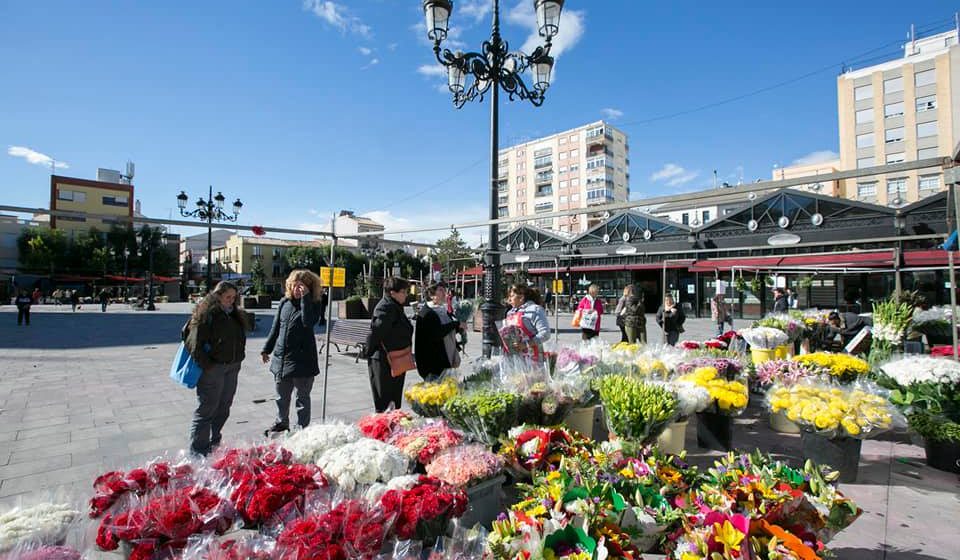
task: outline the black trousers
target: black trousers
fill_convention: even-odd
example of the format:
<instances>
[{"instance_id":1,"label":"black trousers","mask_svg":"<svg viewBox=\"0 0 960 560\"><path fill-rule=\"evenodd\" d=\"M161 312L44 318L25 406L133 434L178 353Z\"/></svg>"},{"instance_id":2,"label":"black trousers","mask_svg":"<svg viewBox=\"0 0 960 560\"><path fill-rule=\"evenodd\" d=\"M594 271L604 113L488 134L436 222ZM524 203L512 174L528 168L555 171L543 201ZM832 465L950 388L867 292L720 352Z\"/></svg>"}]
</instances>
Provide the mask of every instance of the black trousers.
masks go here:
<instances>
[{"instance_id":1,"label":"black trousers","mask_svg":"<svg viewBox=\"0 0 960 560\"><path fill-rule=\"evenodd\" d=\"M384 412L392 405L394 409L399 409L402 404L403 391L406 374L396 377L392 377L389 364L385 361L376 357L368 359L368 373L376 412Z\"/></svg>"},{"instance_id":2,"label":"black trousers","mask_svg":"<svg viewBox=\"0 0 960 560\"><path fill-rule=\"evenodd\" d=\"M288 426L291 400L294 389L296 389L296 401L297 422L300 427L304 428L309 425L311 418L311 398L310 394L314 383L314 377L289 377L285 378L275 378L275 384L277 395L277 405L278 411L275 423Z\"/></svg>"},{"instance_id":3,"label":"black trousers","mask_svg":"<svg viewBox=\"0 0 960 560\"><path fill-rule=\"evenodd\" d=\"M20 325L25 321L26 325L30 325L30 308L19 308L18 311L17 324Z\"/></svg>"},{"instance_id":4,"label":"black trousers","mask_svg":"<svg viewBox=\"0 0 960 560\"><path fill-rule=\"evenodd\" d=\"M599 335L599 332L591 329L581 329L582 340L586 341L596 337Z\"/></svg>"}]
</instances>

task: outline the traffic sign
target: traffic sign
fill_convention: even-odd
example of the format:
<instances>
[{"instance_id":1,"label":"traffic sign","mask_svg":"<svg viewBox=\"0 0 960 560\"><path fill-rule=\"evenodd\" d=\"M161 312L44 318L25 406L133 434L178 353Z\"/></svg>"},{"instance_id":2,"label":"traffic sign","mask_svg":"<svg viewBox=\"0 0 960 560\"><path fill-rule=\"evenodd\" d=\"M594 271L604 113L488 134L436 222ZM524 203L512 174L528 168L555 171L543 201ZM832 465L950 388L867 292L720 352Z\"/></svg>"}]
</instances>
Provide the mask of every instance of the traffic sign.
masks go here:
<instances>
[{"instance_id":1,"label":"traffic sign","mask_svg":"<svg viewBox=\"0 0 960 560\"><path fill-rule=\"evenodd\" d=\"M341 288L346 286L345 281L346 276L345 272L345 268L339 267L335 267L332 269L333 273L333 287ZM321 267L320 272L321 286L326 287L330 287L331 268L327 267Z\"/></svg>"},{"instance_id":2,"label":"traffic sign","mask_svg":"<svg viewBox=\"0 0 960 560\"><path fill-rule=\"evenodd\" d=\"M564 283L562 279L555 279L552 283L552 291L555 293L564 293Z\"/></svg>"}]
</instances>

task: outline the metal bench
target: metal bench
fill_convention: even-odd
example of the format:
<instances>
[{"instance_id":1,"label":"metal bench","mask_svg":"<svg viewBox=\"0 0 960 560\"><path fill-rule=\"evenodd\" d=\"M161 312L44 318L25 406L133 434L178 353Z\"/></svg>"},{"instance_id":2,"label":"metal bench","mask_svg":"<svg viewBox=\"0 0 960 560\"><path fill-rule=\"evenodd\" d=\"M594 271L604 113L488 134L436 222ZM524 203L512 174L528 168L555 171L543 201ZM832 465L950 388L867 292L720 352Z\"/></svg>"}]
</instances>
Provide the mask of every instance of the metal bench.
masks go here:
<instances>
[{"instance_id":1,"label":"metal bench","mask_svg":"<svg viewBox=\"0 0 960 560\"><path fill-rule=\"evenodd\" d=\"M340 346L342 345L348 350L351 346L357 347L359 351L356 358L355 363L359 363L359 357L365 353L365 349L367 337L370 332L370 325L368 320L334 320L330 327L330 344L336 347L337 351L341 352ZM324 351L326 340L326 335L320 335L320 353Z\"/></svg>"}]
</instances>

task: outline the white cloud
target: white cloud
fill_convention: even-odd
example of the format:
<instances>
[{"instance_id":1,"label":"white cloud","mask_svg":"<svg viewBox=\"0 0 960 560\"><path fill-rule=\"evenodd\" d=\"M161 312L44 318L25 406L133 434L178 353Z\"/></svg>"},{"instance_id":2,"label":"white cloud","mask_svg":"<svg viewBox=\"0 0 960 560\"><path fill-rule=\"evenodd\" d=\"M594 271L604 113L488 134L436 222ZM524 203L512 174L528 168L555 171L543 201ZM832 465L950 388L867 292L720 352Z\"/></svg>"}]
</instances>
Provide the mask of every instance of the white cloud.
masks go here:
<instances>
[{"instance_id":1,"label":"white cloud","mask_svg":"<svg viewBox=\"0 0 960 560\"><path fill-rule=\"evenodd\" d=\"M328 0L304 0L303 5L303 9L312 13L316 16L342 32L350 32L369 39L372 35L372 28L368 25L363 23L361 19L351 14L347 7L342 4Z\"/></svg>"},{"instance_id":2,"label":"white cloud","mask_svg":"<svg viewBox=\"0 0 960 560\"><path fill-rule=\"evenodd\" d=\"M839 159L839 154L830 150L819 150L807 154L793 161L791 165L809 165L827 162Z\"/></svg>"},{"instance_id":3,"label":"white cloud","mask_svg":"<svg viewBox=\"0 0 960 560\"><path fill-rule=\"evenodd\" d=\"M360 214L384 225L389 239L399 239L400 235L390 235L390 231L426 228L443 228L437 231L403 234L403 239L418 242L431 243L450 234L449 226L461 223L479 221L485 218L485 207L481 206L461 208L452 213L448 206L442 208L422 208L412 211L409 217L401 214L397 214L390 210L376 210ZM486 227L459 230L461 234L470 246L477 246L480 242L481 238L485 238L487 231Z\"/></svg>"},{"instance_id":4,"label":"white cloud","mask_svg":"<svg viewBox=\"0 0 960 560\"><path fill-rule=\"evenodd\" d=\"M367 47L359 47L358 50L363 56L370 56L373 52L373 50Z\"/></svg>"},{"instance_id":5,"label":"white cloud","mask_svg":"<svg viewBox=\"0 0 960 560\"><path fill-rule=\"evenodd\" d=\"M623 111L613 108L602 108L601 112L607 120L613 120L618 119L624 115Z\"/></svg>"},{"instance_id":6,"label":"white cloud","mask_svg":"<svg viewBox=\"0 0 960 560\"><path fill-rule=\"evenodd\" d=\"M399 45L398 43L390 43L387 45L387 49L391 51L395 51Z\"/></svg>"},{"instance_id":7,"label":"white cloud","mask_svg":"<svg viewBox=\"0 0 960 560\"><path fill-rule=\"evenodd\" d=\"M585 12L581 11L565 9L561 13L559 32L552 40L551 56L558 58L562 54L576 45L585 32ZM530 29L530 33L520 50L529 55L537 47L543 45L543 40L539 35L533 3L526 0L520 0L507 15L508 22Z\"/></svg>"},{"instance_id":8,"label":"white cloud","mask_svg":"<svg viewBox=\"0 0 960 560\"><path fill-rule=\"evenodd\" d=\"M492 3L488 0L464 0L456 6L456 14L461 14L474 20L474 23L478 23L491 13Z\"/></svg>"},{"instance_id":9,"label":"white cloud","mask_svg":"<svg viewBox=\"0 0 960 560\"><path fill-rule=\"evenodd\" d=\"M667 163L662 168L651 175L650 180L654 182L663 182L668 186L676 187L684 185L690 182L699 176L699 171L691 171L673 163Z\"/></svg>"},{"instance_id":10,"label":"white cloud","mask_svg":"<svg viewBox=\"0 0 960 560\"><path fill-rule=\"evenodd\" d=\"M66 162L58 161L54 162L53 158L45 154L26 147L18 146L8 146L7 154L13 157L23 158L29 163L37 165L50 166L52 163L56 169L65 169L70 167Z\"/></svg>"},{"instance_id":11,"label":"white cloud","mask_svg":"<svg viewBox=\"0 0 960 560\"><path fill-rule=\"evenodd\" d=\"M432 77L447 76L447 69L439 64L425 64L417 67L417 73L425 76Z\"/></svg>"},{"instance_id":12,"label":"white cloud","mask_svg":"<svg viewBox=\"0 0 960 560\"><path fill-rule=\"evenodd\" d=\"M379 62L380 62L378 58L374 58L370 60L369 65L371 66L379 64Z\"/></svg>"}]
</instances>

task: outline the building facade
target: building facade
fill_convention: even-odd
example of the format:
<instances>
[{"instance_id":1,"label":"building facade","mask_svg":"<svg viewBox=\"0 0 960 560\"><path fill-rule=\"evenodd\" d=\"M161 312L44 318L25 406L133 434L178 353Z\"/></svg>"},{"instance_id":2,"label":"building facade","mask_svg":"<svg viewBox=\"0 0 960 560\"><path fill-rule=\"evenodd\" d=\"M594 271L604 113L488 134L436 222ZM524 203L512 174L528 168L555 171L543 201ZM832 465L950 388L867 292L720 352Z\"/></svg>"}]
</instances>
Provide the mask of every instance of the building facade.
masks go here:
<instances>
[{"instance_id":1,"label":"building facade","mask_svg":"<svg viewBox=\"0 0 960 560\"><path fill-rule=\"evenodd\" d=\"M341 210L335 219L335 226L337 235L342 236L355 235L361 233L376 233L385 231L385 227L381 224L370 218L362 216L357 216L353 210ZM383 240L383 235L378 235L361 238L343 238L338 242L345 247L352 248L376 248Z\"/></svg>"},{"instance_id":2,"label":"building facade","mask_svg":"<svg viewBox=\"0 0 960 560\"><path fill-rule=\"evenodd\" d=\"M960 49L957 30L909 41L904 45L902 58L841 74L837 80L840 145L840 168L849 170L902 162L950 156L960 137ZM839 195L849 199L892 206L903 206L941 191L944 187L939 167L840 181Z\"/></svg>"},{"instance_id":3,"label":"building facade","mask_svg":"<svg viewBox=\"0 0 960 560\"><path fill-rule=\"evenodd\" d=\"M282 284L290 268L286 259L286 253L290 248L306 246L313 247L330 247L318 241L304 241L242 236L235 233L227 239L223 246L214 247L211 261L214 268L213 277L224 280L249 280L255 260L260 260L266 275L268 286ZM303 263L304 267L316 263Z\"/></svg>"},{"instance_id":4,"label":"building facade","mask_svg":"<svg viewBox=\"0 0 960 560\"><path fill-rule=\"evenodd\" d=\"M52 175L50 182L50 210L70 211L95 215L116 216L118 219L104 218L95 218L87 216L50 216L50 228L63 230L70 237L94 228L104 231L109 230L114 224L128 224L134 213L134 185L114 183ZM126 221L119 218L128 218Z\"/></svg>"},{"instance_id":5,"label":"building facade","mask_svg":"<svg viewBox=\"0 0 960 560\"><path fill-rule=\"evenodd\" d=\"M499 217L535 216L556 211L581 208L587 210L591 206L629 200L629 145L627 135L604 121L598 121L586 125L501 150L499 154ZM570 235L582 233L605 218L602 213L586 213L558 218L544 218L531 222L534 226Z\"/></svg>"}]
</instances>

